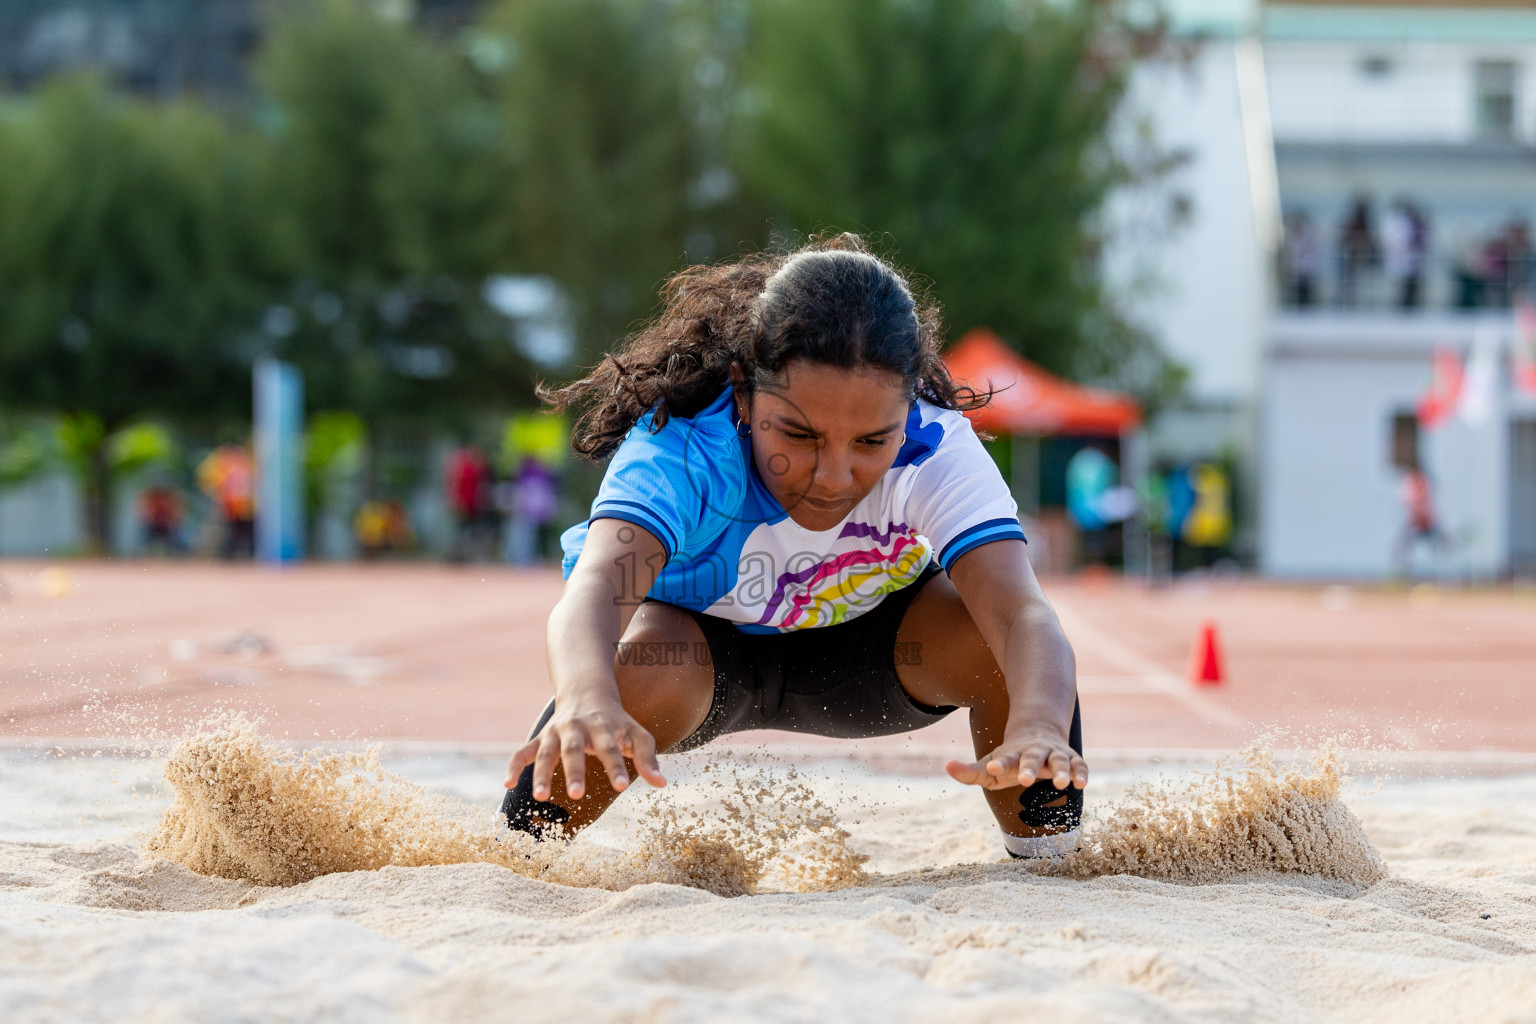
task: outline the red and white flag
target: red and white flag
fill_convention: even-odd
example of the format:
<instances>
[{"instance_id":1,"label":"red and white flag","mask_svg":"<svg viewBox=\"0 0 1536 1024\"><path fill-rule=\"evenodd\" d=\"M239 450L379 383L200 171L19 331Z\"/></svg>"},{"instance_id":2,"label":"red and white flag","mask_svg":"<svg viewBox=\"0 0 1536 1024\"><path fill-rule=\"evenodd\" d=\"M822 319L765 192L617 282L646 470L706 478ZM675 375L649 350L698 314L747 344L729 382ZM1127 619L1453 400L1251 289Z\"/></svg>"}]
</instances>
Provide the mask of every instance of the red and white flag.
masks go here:
<instances>
[{"instance_id":1,"label":"red and white flag","mask_svg":"<svg viewBox=\"0 0 1536 1024\"><path fill-rule=\"evenodd\" d=\"M1491 422L1498 381L1501 332L1496 324L1484 322L1475 329L1471 349L1466 361L1457 413L1460 420L1469 426L1480 427Z\"/></svg>"},{"instance_id":2,"label":"red and white flag","mask_svg":"<svg viewBox=\"0 0 1536 1024\"><path fill-rule=\"evenodd\" d=\"M1456 351L1447 346L1440 346L1434 351L1430 389L1418 402L1417 415L1420 425L1426 429L1433 429L1443 425L1456 414L1460 402L1465 374L1462 361Z\"/></svg>"}]
</instances>

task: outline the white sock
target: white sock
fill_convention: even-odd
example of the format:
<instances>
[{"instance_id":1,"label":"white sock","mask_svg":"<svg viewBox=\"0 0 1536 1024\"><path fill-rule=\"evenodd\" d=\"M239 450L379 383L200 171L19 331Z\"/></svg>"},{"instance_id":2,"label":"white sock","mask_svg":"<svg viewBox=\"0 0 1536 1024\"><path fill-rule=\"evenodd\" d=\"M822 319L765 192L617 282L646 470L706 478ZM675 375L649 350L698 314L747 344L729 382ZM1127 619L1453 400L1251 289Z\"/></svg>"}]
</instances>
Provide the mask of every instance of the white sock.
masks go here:
<instances>
[{"instance_id":1,"label":"white sock","mask_svg":"<svg viewBox=\"0 0 1536 1024\"><path fill-rule=\"evenodd\" d=\"M1078 849L1080 834L1080 827L1063 833L1031 837L1021 837L1003 833L1004 843L1009 852L1018 858L1031 859L1046 859L1064 856Z\"/></svg>"}]
</instances>

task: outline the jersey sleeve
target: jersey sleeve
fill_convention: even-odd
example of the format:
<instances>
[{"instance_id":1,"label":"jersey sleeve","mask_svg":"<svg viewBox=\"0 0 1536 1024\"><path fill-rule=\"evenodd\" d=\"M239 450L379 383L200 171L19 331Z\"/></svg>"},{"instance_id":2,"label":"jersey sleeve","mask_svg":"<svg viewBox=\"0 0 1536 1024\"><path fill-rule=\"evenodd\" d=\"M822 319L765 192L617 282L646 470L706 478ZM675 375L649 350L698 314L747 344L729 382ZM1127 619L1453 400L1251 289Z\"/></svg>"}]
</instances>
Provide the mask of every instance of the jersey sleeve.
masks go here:
<instances>
[{"instance_id":1,"label":"jersey sleeve","mask_svg":"<svg viewBox=\"0 0 1536 1024\"><path fill-rule=\"evenodd\" d=\"M711 495L720 493L721 458L713 458L708 436L697 430L686 420L674 419L654 434L650 433L651 419L648 414L632 428L612 457L592 508L589 521L606 517L625 520L645 528L660 540L670 561L700 524L710 506Z\"/></svg>"},{"instance_id":2,"label":"jersey sleeve","mask_svg":"<svg viewBox=\"0 0 1536 1024\"><path fill-rule=\"evenodd\" d=\"M912 526L932 543L938 563L947 572L961 555L983 544L1000 539L1026 539L1019 520L1017 506L995 462L976 436L969 422L959 415L948 427L942 443L919 468L907 503Z\"/></svg>"}]
</instances>

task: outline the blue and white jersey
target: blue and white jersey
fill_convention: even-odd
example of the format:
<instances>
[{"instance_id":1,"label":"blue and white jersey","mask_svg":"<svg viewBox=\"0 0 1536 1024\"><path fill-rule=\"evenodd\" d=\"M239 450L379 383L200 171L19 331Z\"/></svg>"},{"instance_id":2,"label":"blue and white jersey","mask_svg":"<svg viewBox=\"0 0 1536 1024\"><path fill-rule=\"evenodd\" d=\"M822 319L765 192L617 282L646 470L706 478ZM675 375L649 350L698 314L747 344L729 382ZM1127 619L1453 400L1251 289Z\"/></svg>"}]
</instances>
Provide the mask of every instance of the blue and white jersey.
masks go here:
<instances>
[{"instance_id":1,"label":"blue and white jersey","mask_svg":"<svg viewBox=\"0 0 1536 1024\"><path fill-rule=\"evenodd\" d=\"M563 577L570 578L593 518L617 518L640 525L660 539L668 558L647 596L732 621L743 632L771 633L836 624L866 613L892 592L912 583L934 558L947 571L962 554L983 543L1006 538L1024 539L1015 503L996 465L962 414L916 399L905 425L906 438L891 468L837 526L820 532L798 525L772 495L751 462L751 441L736 434L731 386L693 418L674 417L652 435L652 414L640 418L614 453L588 519L563 533Z\"/></svg>"}]
</instances>

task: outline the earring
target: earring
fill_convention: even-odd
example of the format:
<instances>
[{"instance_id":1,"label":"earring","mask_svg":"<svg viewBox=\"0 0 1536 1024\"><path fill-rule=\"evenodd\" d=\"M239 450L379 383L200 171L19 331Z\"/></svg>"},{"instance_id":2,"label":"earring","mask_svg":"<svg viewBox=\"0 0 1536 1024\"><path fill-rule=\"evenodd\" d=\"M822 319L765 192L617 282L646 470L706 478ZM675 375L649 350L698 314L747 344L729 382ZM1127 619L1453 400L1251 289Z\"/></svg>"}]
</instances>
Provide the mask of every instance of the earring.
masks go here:
<instances>
[{"instance_id":1,"label":"earring","mask_svg":"<svg viewBox=\"0 0 1536 1024\"><path fill-rule=\"evenodd\" d=\"M735 429L738 437L744 439L750 436L751 430L750 424L741 416L738 409L738 418Z\"/></svg>"}]
</instances>

